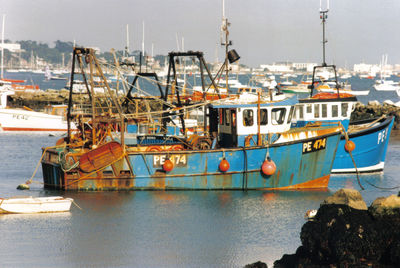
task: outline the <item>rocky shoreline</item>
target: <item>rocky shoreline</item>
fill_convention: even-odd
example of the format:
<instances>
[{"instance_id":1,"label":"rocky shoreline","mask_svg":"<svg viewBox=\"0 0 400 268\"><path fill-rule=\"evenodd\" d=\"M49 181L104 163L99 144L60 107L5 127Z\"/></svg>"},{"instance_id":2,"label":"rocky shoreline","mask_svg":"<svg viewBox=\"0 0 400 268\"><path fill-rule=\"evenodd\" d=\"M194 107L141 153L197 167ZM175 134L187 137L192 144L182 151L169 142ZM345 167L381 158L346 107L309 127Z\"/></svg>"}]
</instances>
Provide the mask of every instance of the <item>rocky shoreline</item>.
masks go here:
<instances>
[{"instance_id":1,"label":"rocky shoreline","mask_svg":"<svg viewBox=\"0 0 400 268\"><path fill-rule=\"evenodd\" d=\"M377 198L368 208L359 191L351 189L341 189L323 201L315 216L303 225L300 236L302 245L297 250L295 254L285 255L279 260L275 261L273 267L279 268L300 267L400 267L400 196L393 196ZM261 261L244 266L248 268L263 268L268 266Z\"/></svg>"},{"instance_id":2,"label":"rocky shoreline","mask_svg":"<svg viewBox=\"0 0 400 268\"><path fill-rule=\"evenodd\" d=\"M396 130L400 129L400 106L399 106L391 101L387 101L380 103L377 101L371 101L367 104L357 103L355 108L351 116L351 121L356 121L368 119L377 118L383 115L392 115L396 117L394 122L393 129Z\"/></svg>"}]
</instances>

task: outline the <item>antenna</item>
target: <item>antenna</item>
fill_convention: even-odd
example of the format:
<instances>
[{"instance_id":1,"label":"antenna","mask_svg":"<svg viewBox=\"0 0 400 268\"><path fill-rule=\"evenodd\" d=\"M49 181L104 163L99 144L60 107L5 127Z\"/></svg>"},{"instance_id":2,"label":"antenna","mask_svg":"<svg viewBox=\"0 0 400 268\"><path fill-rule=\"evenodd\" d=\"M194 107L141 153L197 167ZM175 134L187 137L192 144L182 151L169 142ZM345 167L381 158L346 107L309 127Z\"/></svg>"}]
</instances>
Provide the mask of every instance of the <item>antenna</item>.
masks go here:
<instances>
[{"instance_id":1,"label":"antenna","mask_svg":"<svg viewBox=\"0 0 400 268\"><path fill-rule=\"evenodd\" d=\"M226 1L222 0L222 17L224 20L225 16L225 2Z\"/></svg>"},{"instance_id":2,"label":"antenna","mask_svg":"<svg viewBox=\"0 0 400 268\"><path fill-rule=\"evenodd\" d=\"M126 45L125 49L126 57L129 57L129 24L127 24L126 27Z\"/></svg>"},{"instance_id":3,"label":"antenna","mask_svg":"<svg viewBox=\"0 0 400 268\"><path fill-rule=\"evenodd\" d=\"M225 33L225 41L223 44L221 35L221 45L224 45L225 47L225 61L224 61L226 76L226 88L229 93L228 82L229 71L228 66L228 53L229 45L231 45L231 41L229 41L229 35L228 26L230 25L227 18L225 16L225 2L226 1L222 0L222 22L221 29L222 33Z\"/></svg>"},{"instance_id":4,"label":"antenna","mask_svg":"<svg viewBox=\"0 0 400 268\"><path fill-rule=\"evenodd\" d=\"M323 9L322 4L322 0L320 0L320 19L322 19L323 31L323 41L322 39L323 47L323 61L322 66L326 66L325 53L325 45L327 42L326 38L325 37L325 23L328 16L327 15L327 14L329 10L329 0L327 0L327 4L325 8L326 9Z\"/></svg>"},{"instance_id":5,"label":"antenna","mask_svg":"<svg viewBox=\"0 0 400 268\"><path fill-rule=\"evenodd\" d=\"M177 50L180 51L180 47L179 42L178 34L176 31L176 38Z\"/></svg>"},{"instance_id":6,"label":"antenna","mask_svg":"<svg viewBox=\"0 0 400 268\"><path fill-rule=\"evenodd\" d=\"M142 42L142 53L144 58L144 54L145 50L144 52L144 46L145 32L145 23L143 20L143 27Z\"/></svg>"}]
</instances>

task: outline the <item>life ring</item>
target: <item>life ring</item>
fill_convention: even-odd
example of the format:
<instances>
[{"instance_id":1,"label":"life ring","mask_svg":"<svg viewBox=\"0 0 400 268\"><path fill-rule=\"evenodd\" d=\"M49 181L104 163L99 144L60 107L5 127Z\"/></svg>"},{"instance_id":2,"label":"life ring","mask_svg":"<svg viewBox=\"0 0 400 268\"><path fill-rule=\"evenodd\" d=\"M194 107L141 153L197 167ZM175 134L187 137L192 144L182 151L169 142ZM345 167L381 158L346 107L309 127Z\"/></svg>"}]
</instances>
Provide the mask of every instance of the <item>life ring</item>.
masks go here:
<instances>
[{"instance_id":1,"label":"life ring","mask_svg":"<svg viewBox=\"0 0 400 268\"><path fill-rule=\"evenodd\" d=\"M158 146L148 146L146 149L147 152L157 152L161 151L161 148Z\"/></svg>"}]
</instances>

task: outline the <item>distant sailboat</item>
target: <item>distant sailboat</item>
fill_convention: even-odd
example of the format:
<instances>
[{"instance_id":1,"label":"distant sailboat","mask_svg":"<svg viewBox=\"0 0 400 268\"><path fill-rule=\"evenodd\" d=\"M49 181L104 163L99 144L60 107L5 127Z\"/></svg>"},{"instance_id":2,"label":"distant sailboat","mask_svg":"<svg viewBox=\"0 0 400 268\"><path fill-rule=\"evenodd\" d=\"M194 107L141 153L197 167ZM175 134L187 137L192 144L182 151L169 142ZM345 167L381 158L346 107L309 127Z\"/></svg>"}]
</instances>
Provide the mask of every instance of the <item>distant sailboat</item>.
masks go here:
<instances>
[{"instance_id":1,"label":"distant sailboat","mask_svg":"<svg viewBox=\"0 0 400 268\"><path fill-rule=\"evenodd\" d=\"M48 65L47 67L46 65L45 76L46 80L64 80L68 79L66 77L62 77L57 75L53 75L50 70Z\"/></svg>"},{"instance_id":2,"label":"distant sailboat","mask_svg":"<svg viewBox=\"0 0 400 268\"><path fill-rule=\"evenodd\" d=\"M389 76L385 73L385 67L387 64L387 54L382 56L381 65L380 80L376 80L375 83L374 88L378 91L398 91L400 90L400 86L399 82L396 82L392 80L386 80L385 78Z\"/></svg>"}]
</instances>

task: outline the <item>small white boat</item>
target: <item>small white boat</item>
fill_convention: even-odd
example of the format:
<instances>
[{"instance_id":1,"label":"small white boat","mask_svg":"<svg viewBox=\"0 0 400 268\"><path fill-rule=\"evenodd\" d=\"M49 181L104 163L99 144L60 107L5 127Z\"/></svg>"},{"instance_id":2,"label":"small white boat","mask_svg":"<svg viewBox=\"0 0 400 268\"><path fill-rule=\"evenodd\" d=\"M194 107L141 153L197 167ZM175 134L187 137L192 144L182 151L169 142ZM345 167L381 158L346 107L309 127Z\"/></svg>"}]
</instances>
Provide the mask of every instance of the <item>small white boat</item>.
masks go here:
<instances>
[{"instance_id":1,"label":"small white boat","mask_svg":"<svg viewBox=\"0 0 400 268\"><path fill-rule=\"evenodd\" d=\"M7 108L7 96L14 94L14 91L9 90L5 91L0 91L0 131L46 131L57 132L61 131L64 132L68 130L67 120L65 119L66 105L54 105L51 107L47 108L49 113L34 111L28 108ZM76 125L71 125L71 128L76 129Z\"/></svg>"},{"instance_id":2,"label":"small white boat","mask_svg":"<svg viewBox=\"0 0 400 268\"><path fill-rule=\"evenodd\" d=\"M400 89L400 85L399 83L392 80L385 80L381 79L383 80L377 80L373 87L378 91L396 91Z\"/></svg>"},{"instance_id":3,"label":"small white boat","mask_svg":"<svg viewBox=\"0 0 400 268\"><path fill-rule=\"evenodd\" d=\"M13 198L5 198L7 199L0 198L0 214L16 214L39 213L44 213L65 212L69 211L72 203L73 199L69 198L65 198L60 196L54 196L52 197L35 197Z\"/></svg>"}]
</instances>

